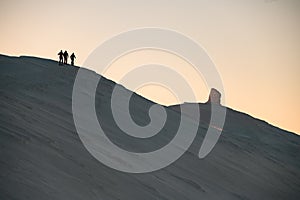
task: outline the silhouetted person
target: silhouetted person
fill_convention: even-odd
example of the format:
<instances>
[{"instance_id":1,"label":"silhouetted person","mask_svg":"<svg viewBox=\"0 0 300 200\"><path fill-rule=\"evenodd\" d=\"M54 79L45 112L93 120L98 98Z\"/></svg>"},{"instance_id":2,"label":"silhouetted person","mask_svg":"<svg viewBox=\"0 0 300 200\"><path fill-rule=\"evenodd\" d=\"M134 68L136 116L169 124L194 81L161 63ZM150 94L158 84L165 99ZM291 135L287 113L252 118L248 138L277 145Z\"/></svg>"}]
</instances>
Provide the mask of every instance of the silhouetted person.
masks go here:
<instances>
[{"instance_id":1,"label":"silhouetted person","mask_svg":"<svg viewBox=\"0 0 300 200\"><path fill-rule=\"evenodd\" d=\"M72 53L70 57L71 61L71 65L74 66L74 60L76 57L74 53Z\"/></svg>"},{"instance_id":2,"label":"silhouetted person","mask_svg":"<svg viewBox=\"0 0 300 200\"><path fill-rule=\"evenodd\" d=\"M68 59L69 55L67 51L65 51L63 55L64 57L64 64L67 64Z\"/></svg>"},{"instance_id":3,"label":"silhouetted person","mask_svg":"<svg viewBox=\"0 0 300 200\"><path fill-rule=\"evenodd\" d=\"M59 65L62 65L63 63L63 56L64 54L62 50L58 53L59 57Z\"/></svg>"}]
</instances>

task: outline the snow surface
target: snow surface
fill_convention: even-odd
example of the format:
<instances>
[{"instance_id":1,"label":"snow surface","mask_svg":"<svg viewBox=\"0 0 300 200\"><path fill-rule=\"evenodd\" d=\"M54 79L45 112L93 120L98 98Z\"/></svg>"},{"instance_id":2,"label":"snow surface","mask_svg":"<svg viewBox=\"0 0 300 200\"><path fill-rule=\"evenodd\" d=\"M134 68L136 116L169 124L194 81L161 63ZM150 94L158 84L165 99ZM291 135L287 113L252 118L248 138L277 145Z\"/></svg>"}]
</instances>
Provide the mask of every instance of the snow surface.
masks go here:
<instances>
[{"instance_id":1,"label":"snow surface","mask_svg":"<svg viewBox=\"0 0 300 200\"><path fill-rule=\"evenodd\" d=\"M175 162L164 169L144 174L132 174L119 172L104 165L95 159L85 148L81 142L75 128L72 113L72 93L73 85L78 68L69 66L59 66L56 61L31 57L12 57L0 55L0 199L75 199L120 199L125 200L141 199L145 200L152 199L173 200L198 199L300 199L300 137L295 134L282 130L250 116L228 108L226 122L220 139L211 153L203 159L198 158L199 149L207 130L210 117L210 104L199 104L201 121L196 138L188 151ZM147 152L163 147L174 137L173 132L177 129L180 116L179 106L166 107L168 118L165 126L160 133L152 137L144 139L136 138L123 134L113 120L109 104L112 90L115 86L115 82L102 78L96 96L96 107L99 120L111 141L126 150L136 152ZM132 118L137 124L146 125L149 121L148 110L154 103L138 95L134 95L130 102ZM192 119L189 113L183 113ZM190 104L183 104L188 108Z\"/></svg>"}]
</instances>

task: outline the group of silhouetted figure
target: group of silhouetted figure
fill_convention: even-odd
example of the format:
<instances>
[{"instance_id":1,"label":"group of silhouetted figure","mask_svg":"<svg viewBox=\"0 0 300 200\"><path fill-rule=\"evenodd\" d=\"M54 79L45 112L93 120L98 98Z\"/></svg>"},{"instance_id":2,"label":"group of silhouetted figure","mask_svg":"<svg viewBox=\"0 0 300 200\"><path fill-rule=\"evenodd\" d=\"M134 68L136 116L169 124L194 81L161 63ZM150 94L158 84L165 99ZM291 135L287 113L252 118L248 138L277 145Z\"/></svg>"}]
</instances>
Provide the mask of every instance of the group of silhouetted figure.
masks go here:
<instances>
[{"instance_id":1,"label":"group of silhouetted figure","mask_svg":"<svg viewBox=\"0 0 300 200\"><path fill-rule=\"evenodd\" d=\"M59 57L59 65L68 64L68 59L69 55L67 51L65 51L63 52L62 50L58 53ZM76 57L74 53L72 53L70 57L71 61L71 65L74 66L74 61Z\"/></svg>"}]
</instances>

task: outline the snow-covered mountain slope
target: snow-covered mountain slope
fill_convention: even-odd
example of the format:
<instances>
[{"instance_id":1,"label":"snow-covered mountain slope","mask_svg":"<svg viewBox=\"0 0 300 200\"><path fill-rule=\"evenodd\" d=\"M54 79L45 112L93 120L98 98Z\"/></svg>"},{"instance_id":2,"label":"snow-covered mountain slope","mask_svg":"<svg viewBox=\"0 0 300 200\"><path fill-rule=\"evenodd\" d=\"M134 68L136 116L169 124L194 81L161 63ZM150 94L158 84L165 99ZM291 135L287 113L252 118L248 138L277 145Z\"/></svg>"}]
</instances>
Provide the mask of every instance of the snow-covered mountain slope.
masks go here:
<instances>
[{"instance_id":1,"label":"snow-covered mountain slope","mask_svg":"<svg viewBox=\"0 0 300 200\"><path fill-rule=\"evenodd\" d=\"M210 154L203 159L198 159L198 151L206 132L210 114L210 104L198 104L201 112L201 121L196 138L188 151L175 162L167 167L154 172L143 174L134 174L119 172L104 165L93 157L83 145L76 131L72 114L72 90L78 68L69 66L58 66L57 62L51 60L29 57L11 57L0 55L0 199L73 199L103 199L107 200L114 199L130 200L137 199L167 199L174 200L193 199L300 199L300 137L295 134L282 130L250 116L228 108L226 120L222 134L217 144ZM109 110L109 101L115 83L103 78L96 95L96 107L99 121L107 131L107 136L117 145L130 151L145 152L164 146L174 137L173 133L178 126L179 115L178 106L166 107L168 118L166 125L162 130L162 134L142 140L122 134L116 125ZM134 95L130 103L132 117L137 124L144 125L149 122L148 110L154 103L138 95ZM185 104L186 108L191 104Z\"/></svg>"}]
</instances>

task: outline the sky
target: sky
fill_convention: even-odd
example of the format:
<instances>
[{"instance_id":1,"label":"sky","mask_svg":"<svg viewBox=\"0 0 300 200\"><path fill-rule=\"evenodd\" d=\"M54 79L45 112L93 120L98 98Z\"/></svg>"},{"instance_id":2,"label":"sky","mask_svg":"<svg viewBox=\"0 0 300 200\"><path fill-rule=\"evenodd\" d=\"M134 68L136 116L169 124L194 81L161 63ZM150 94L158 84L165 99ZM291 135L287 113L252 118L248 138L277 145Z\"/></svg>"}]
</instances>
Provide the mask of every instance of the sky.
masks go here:
<instances>
[{"instance_id":1,"label":"sky","mask_svg":"<svg viewBox=\"0 0 300 200\"><path fill-rule=\"evenodd\" d=\"M82 65L95 48L114 35L137 28L148 27L157 27L174 30L191 38L203 47L215 65L222 79L224 88L223 103L227 106L264 120L278 127L300 134L299 116L300 112L300 22L300 0L181 0L154 0L150 1L140 0L116 0L104 1L100 0L70 1L46 0L42 1L34 0L1 0L0 5L0 25L1 29L0 46L0 54L11 55L29 55L57 60L57 53L61 49L76 53L76 65ZM124 55L113 62L110 67L103 75L118 82L133 66L154 63L161 63L169 66L186 78L191 86L196 92L196 101L203 102L207 100L209 89L205 81L205 77L197 76L193 72L189 63L178 57L167 52L151 50L143 50ZM145 84L133 89L140 94L159 103L166 105L181 103L172 92L162 85L158 84Z\"/></svg>"}]
</instances>

